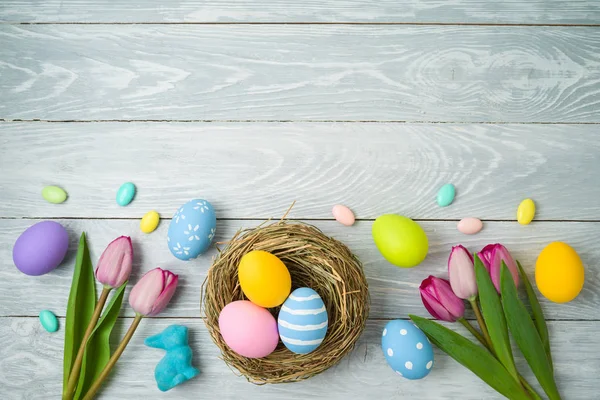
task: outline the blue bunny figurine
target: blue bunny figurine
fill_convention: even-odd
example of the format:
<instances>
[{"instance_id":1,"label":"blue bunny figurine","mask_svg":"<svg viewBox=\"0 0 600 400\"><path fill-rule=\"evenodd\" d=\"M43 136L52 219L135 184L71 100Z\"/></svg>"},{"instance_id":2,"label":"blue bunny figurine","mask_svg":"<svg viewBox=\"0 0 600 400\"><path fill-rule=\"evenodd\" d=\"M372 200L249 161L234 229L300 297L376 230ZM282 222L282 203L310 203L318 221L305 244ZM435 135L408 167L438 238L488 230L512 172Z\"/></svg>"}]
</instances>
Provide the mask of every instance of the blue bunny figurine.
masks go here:
<instances>
[{"instance_id":1,"label":"blue bunny figurine","mask_svg":"<svg viewBox=\"0 0 600 400\"><path fill-rule=\"evenodd\" d=\"M146 346L163 349L167 351L166 355L163 358L157 365L155 369L155 378L159 390L163 391L167 391L180 384L198 375L200 371L192 366L192 351L188 343L188 328L180 325L171 325L162 332L160 334L146 338L144 342Z\"/></svg>"}]
</instances>

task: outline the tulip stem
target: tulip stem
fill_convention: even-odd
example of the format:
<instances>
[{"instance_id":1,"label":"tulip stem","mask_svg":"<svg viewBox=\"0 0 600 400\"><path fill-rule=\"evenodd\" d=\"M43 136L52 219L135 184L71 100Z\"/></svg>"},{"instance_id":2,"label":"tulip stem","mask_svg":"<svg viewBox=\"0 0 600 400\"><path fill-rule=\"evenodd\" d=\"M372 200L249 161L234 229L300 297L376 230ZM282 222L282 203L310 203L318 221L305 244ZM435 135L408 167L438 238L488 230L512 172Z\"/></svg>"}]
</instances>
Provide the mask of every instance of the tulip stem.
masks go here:
<instances>
[{"instance_id":1,"label":"tulip stem","mask_svg":"<svg viewBox=\"0 0 600 400\"><path fill-rule=\"evenodd\" d=\"M100 374L97 379L92 385L88 391L83 398L83 400L91 400L95 395L100 388L103 382L107 377L127 346L132 337L141 321L143 317L142 315L136 314L136 316L124 337L107 364Z\"/></svg>"},{"instance_id":2,"label":"tulip stem","mask_svg":"<svg viewBox=\"0 0 600 400\"><path fill-rule=\"evenodd\" d=\"M485 340L488 344L489 349L493 352L493 347L491 339L482 315L477 304L476 298L472 300L469 300L475 314L477 320L482 332L485 339Z\"/></svg>"},{"instance_id":3,"label":"tulip stem","mask_svg":"<svg viewBox=\"0 0 600 400\"><path fill-rule=\"evenodd\" d=\"M488 345L484 338L467 320L463 318L457 320L470 331L469 332L486 348L488 348Z\"/></svg>"},{"instance_id":4,"label":"tulip stem","mask_svg":"<svg viewBox=\"0 0 600 400\"><path fill-rule=\"evenodd\" d=\"M67 400L72 399L78 382L85 349L89 338L98 321L112 287L104 287L102 291L91 318L83 337L74 363L71 370L66 388L63 393L63 400Z\"/></svg>"}]
</instances>

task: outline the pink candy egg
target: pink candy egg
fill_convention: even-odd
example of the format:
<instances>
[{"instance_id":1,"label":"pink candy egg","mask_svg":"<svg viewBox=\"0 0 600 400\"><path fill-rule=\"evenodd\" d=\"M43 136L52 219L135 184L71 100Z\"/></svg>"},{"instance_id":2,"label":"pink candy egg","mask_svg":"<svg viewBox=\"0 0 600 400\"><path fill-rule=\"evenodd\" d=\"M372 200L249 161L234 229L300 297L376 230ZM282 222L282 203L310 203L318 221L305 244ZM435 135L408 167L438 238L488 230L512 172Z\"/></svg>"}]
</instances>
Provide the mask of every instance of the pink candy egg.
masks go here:
<instances>
[{"instance_id":1,"label":"pink candy egg","mask_svg":"<svg viewBox=\"0 0 600 400\"><path fill-rule=\"evenodd\" d=\"M221 335L228 346L234 351L240 355L250 358L260 358L265 357L272 353L278 345L279 338L277 323L275 319L268 310L258 306L249 301L241 300L230 303L224 307L219 316L219 327Z\"/></svg>"},{"instance_id":2,"label":"pink candy egg","mask_svg":"<svg viewBox=\"0 0 600 400\"><path fill-rule=\"evenodd\" d=\"M483 227L483 222L476 218L471 217L467 217L459 221L457 228L461 233L470 235L478 233Z\"/></svg>"},{"instance_id":3,"label":"pink candy egg","mask_svg":"<svg viewBox=\"0 0 600 400\"><path fill-rule=\"evenodd\" d=\"M347 207L343 205L337 205L332 208L332 213L335 219L339 222L344 225L349 226L353 225L355 221L355 217L352 211Z\"/></svg>"}]
</instances>

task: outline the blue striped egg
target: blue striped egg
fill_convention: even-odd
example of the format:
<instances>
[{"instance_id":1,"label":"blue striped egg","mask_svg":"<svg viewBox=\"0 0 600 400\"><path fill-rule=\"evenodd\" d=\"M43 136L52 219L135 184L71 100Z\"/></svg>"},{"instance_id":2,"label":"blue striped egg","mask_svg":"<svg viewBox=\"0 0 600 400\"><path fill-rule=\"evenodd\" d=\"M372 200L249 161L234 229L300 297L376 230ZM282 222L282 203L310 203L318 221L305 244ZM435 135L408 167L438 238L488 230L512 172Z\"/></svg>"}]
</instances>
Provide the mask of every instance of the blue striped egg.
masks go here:
<instances>
[{"instance_id":1,"label":"blue striped egg","mask_svg":"<svg viewBox=\"0 0 600 400\"><path fill-rule=\"evenodd\" d=\"M278 327L280 339L289 350L297 354L306 354L315 350L322 342L325 338L328 326L328 315L323 301L316 291L309 288L298 288L292 292L283 304L278 315Z\"/></svg>"}]
</instances>

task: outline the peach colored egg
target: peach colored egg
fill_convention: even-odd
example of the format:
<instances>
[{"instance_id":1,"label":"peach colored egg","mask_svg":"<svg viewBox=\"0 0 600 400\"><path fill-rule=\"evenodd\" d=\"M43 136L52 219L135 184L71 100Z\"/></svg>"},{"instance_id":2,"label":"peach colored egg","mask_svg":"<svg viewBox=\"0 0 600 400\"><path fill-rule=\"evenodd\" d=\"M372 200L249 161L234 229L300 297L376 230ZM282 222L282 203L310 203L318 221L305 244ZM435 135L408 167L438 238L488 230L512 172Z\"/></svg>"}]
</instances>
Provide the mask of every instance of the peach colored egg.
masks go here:
<instances>
[{"instance_id":1,"label":"peach colored egg","mask_svg":"<svg viewBox=\"0 0 600 400\"><path fill-rule=\"evenodd\" d=\"M274 351L278 344L279 338L277 323L275 319L267 309L260 307L249 301L243 300L231 302L224 307L219 316L219 327L221 335L228 346L234 351L240 355L250 358L259 358L266 357Z\"/></svg>"},{"instance_id":2,"label":"peach colored egg","mask_svg":"<svg viewBox=\"0 0 600 400\"><path fill-rule=\"evenodd\" d=\"M337 221L344 225L349 226L353 225L355 221L355 217L353 212L347 207L343 205L335 205L332 210L332 214Z\"/></svg>"},{"instance_id":3,"label":"peach colored egg","mask_svg":"<svg viewBox=\"0 0 600 400\"><path fill-rule=\"evenodd\" d=\"M470 235L478 233L483 228L483 224L481 220L476 218L471 217L467 217L459 221L457 228L461 233Z\"/></svg>"}]
</instances>

